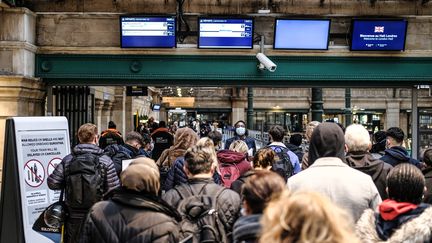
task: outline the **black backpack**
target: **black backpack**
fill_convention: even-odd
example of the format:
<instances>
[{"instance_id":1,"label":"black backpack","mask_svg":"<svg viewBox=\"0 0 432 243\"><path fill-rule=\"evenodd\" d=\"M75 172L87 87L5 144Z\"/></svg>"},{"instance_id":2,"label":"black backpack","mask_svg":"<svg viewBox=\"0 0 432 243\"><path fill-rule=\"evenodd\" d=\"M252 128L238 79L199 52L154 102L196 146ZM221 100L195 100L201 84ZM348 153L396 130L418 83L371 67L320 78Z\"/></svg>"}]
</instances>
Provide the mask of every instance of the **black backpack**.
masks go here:
<instances>
[{"instance_id":1,"label":"black backpack","mask_svg":"<svg viewBox=\"0 0 432 243\"><path fill-rule=\"evenodd\" d=\"M178 210L182 217L182 221L180 223L180 230L182 238L189 238L188 242L198 243L219 242L224 243L228 241L225 222L221 218L220 211L217 204L218 198L225 189L223 186L214 193L208 193L206 194L202 193L205 186L197 193L194 192L192 187L188 184L184 184L174 188L183 200L179 203Z\"/></svg>"},{"instance_id":2,"label":"black backpack","mask_svg":"<svg viewBox=\"0 0 432 243\"><path fill-rule=\"evenodd\" d=\"M278 146L272 145L267 147L271 148L276 154L275 158L275 162L273 163L272 170L280 175L286 180L294 174L294 169L289 156L288 153L289 149L285 147L281 146Z\"/></svg>"},{"instance_id":3,"label":"black backpack","mask_svg":"<svg viewBox=\"0 0 432 243\"><path fill-rule=\"evenodd\" d=\"M99 160L99 156L91 153L85 153L83 154L73 155L71 162L65 167L65 177L66 181L65 194L66 198L65 202L67 206L76 209L88 209L103 198L104 186L104 180L106 172L105 168L102 165Z\"/></svg>"}]
</instances>

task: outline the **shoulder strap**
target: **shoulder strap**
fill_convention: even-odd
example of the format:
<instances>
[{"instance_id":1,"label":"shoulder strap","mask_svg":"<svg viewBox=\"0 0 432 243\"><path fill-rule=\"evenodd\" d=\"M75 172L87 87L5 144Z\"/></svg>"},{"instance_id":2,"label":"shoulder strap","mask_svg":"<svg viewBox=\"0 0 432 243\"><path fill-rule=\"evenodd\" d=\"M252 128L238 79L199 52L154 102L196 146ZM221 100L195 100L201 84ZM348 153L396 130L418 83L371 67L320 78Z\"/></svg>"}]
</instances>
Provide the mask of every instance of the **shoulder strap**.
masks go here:
<instances>
[{"instance_id":1,"label":"shoulder strap","mask_svg":"<svg viewBox=\"0 0 432 243\"><path fill-rule=\"evenodd\" d=\"M182 185L174 187L174 190L180 195L181 199L184 199L193 195L193 193L186 188L185 184L182 184Z\"/></svg>"}]
</instances>

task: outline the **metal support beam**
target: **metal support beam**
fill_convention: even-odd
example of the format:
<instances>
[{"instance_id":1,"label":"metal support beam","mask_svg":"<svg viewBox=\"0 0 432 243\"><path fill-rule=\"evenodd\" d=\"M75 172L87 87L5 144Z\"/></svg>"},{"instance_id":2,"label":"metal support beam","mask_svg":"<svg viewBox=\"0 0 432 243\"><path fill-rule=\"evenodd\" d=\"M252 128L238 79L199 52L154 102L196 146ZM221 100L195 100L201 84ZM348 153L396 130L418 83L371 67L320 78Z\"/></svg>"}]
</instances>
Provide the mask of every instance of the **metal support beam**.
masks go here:
<instances>
[{"instance_id":1,"label":"metal support beam","mask_svg":"<svg viewBox=\"0 0 432 243\"><path fill-rule=\"evenodd\" d=\"M312 120L322 122L323 110L323 103L322 92L322 88L312 88L312 100L311 104Z\"/></svg>"},{"instance_id":2,"label":"metal support beam","mask_svg":"<svg viewBox=\"0 0 432 243\"><path fill-rule=\"evenodd\" d=\"M412 153L411 153L413 158L416 159L418 158L418 144L419 146L418 137L418 91L417 87L413 87L412 90L412 124L411 128L412 134L412 144L411 149Z\"/></svg>"},{"instance_id":3,"label":"metal support beam","mask_svg":"<svg viewBox=\"0 0 432 243\"><path fill-rule=\"evenodd\" d=\"M247 117L247 123L248 129L254 129L253 118L253 88L249 86L248 89L247 96L248 100Z\"/></svg>"},{"instance_id":4,"label":"metal support beam","mask_svg":"<svg viewBox=\"0 0 432 243\"><path fill-rule=\"evenodd\" d=\"M346 88L345 91L345 127L348 127L352 122L352 113L353 111L351 105L351 90L350 88Z\"/></svg>"}]
</instances>

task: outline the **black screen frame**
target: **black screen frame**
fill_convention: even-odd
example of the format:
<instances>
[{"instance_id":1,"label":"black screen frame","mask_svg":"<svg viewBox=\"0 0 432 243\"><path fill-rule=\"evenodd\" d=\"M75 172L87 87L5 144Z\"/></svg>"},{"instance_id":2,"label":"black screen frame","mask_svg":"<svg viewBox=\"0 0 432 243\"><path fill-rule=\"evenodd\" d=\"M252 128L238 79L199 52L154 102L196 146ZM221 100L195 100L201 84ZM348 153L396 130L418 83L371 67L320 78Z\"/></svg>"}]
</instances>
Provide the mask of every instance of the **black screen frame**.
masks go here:
<instances>
[{"instance_id":1,"label":"black screen frame","mask_svg":"<svg viewBox=\"0 0 432 243\"><path fill-rule=\"evenodd\" d=\"M255 20L253 17L245 16L202 16L197 18L197 48L200 49L205 49L224 50L249 50L253 49L254 44L255 24ZM211 48L207 47L200 47L200 29L201 19L237 19L252 20L252 34L250 48L231 48L221 47L219 48L215 47Z\"/></svg>"},{"instance_id":2,"label":"black screen frame","mask_svg":"<svg viewBox=\"0 0 432 243\"><path fill-rule=\"evenodd\" d=\"M177 48L177 40L178 36L177 25L177 17L174 15L162 15L142 14L125 14L119 16L119 32L120 44L120 48L131 49L140 49L138 48L147 49L152 49L159 48L168 49ZM172 47L125 47L123 46L122 35L122 18L124 18L125 17L140 17L147 18L145 17L154 18L174 18L175 40L174 46Z\"/></svg>"},{"instance_id":3,"label":"black screen frame","mask_svg":"<svg viewBox=\"0 0 432 243\"><path fill-rule=\"evenodd\" d=\"M351 20L350 33L349 35L350 39L349 46L349 50L355 52L401 52L405 51L406 45L406 41L408 25L408 20L404 18L354 18L352 19ZM353 36L354 28L354 22L357 21L372 21L370 22L377 21L393 21L395 22L402 21L406 22L404 33L404 40L403 49L385 50L353 50L352 47Z\"/></svg>"},{"instance_id":4,"label":"black screen frame","mask_svg":"<svg viewBox=\"0 0 432 243\"><path fill-rule=\"evenodd\" d=\"M316 18L312 19L296 18L275 18L274 22L274 26L273 47L274 50L309 50L313 51L316 50L327 51L329 47L330 35L331 23L331 19L329 18ZM276 37L276 24L278 20L293 20L312 21L328 21L329 23L327 38L327 42L326 49L313 48L309 49L301 48L277 48L275 47Z\"/></svg>"}]
</instances>

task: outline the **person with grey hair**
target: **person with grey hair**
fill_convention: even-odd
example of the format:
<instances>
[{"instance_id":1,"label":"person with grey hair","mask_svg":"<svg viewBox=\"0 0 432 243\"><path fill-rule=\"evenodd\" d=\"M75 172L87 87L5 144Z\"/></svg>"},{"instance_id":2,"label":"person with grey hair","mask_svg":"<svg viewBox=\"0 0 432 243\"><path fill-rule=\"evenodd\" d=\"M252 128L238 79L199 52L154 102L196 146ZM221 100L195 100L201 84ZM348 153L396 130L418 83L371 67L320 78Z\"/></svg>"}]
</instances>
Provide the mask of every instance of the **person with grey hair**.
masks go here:
<instances>
[{"instance_id":1,"label":"person with grey hair","mask_svg":"<svg viewBox=\"0 0 432 243\"><path fill-rule=\"evenodd\" d=\"M386 186L386 177L387 175L393 167L381 160L375 159L369 151L372 145L368 131L361 125L357 124L352 124L346 128L345 135L346 162L349 166L353 168L363 172L371 176L377 188L380 195L383 200L388 198L387 194L385 190Z\"/></svg>"},{"instance_id":2,"label":"person with grey hair","mask_svg":"<svg viewBox=\"0 0 432 243\"><path fill-rule=\"evenodd\" d=\"M293 191L308 190L318 192L328 197L332 201L348 211L352 217L353 222L357 222L364 210L369 208L374 209L381 202L381 198L371 177L361 172L350 167L344 163L345 157L344 147L345 143L344 134L341 128L337 124L325 122L317 126L314 131L310 141L309 160L312 164L308 169L289 178L288 181L288 188Z\"/></svg>"},{"instance_id":3,"label":"person with grey hair","mask_svg":"<svg viewBox=\"0 0 432 243\"><path fill-rule=\"evenodd\" d=\"M159 170L155 163L152 159L142 157L134 160L121 174L121 178L122 188L115 190L109 200L96 203L90 210L86 220L82 227L80 243L103 242L119 243L122 242L178 242L180 233L179 222L181 218L177 211L157 196L160 188L159 175Z\"/></svg>"}]
</instances>

